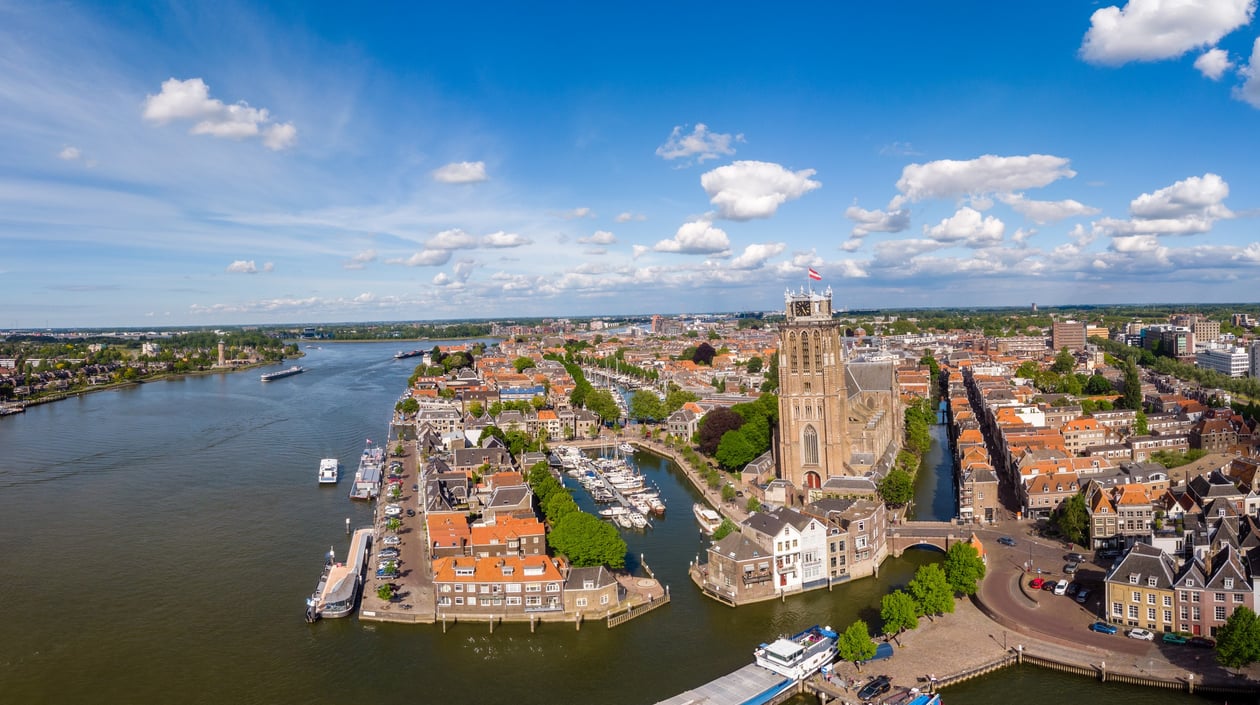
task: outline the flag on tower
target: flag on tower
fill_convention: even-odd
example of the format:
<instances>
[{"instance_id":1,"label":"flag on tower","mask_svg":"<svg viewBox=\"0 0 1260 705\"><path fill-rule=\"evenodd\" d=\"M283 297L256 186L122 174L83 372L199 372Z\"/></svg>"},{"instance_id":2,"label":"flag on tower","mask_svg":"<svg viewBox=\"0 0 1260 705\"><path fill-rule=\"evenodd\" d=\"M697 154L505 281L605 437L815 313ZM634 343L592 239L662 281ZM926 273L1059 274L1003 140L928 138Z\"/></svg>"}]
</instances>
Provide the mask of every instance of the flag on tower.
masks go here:
<instances>
[{"instance_id":1,"label":"flag on tower","mask_svg":"<svg viewBox=\"0 0 1260 705\"><path fill-rule=\"evenodd\" d=\"M808 276L810 280L820 281L822 278L821 274L814 269L809 267L808 272Z\"/></svg>"}]
</instances>

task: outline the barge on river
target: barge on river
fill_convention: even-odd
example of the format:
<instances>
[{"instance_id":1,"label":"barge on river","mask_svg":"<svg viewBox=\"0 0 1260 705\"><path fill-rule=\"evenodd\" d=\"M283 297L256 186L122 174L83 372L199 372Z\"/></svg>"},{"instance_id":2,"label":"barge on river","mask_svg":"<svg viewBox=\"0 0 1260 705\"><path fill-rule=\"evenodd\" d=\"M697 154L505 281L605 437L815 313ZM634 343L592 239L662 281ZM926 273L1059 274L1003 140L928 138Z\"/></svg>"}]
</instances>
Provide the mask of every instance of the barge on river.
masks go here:
<instances>
[{"instance_id":1,"label":"barge on river","mask_svg":"<svg viewBox=\"0 0 1260 705\"><path fill-rule=\"evenodd\" d=\"M344 617L351 613L360 594L363 581L363 571L373 531L371 527L356 530L352 538L347 559L344 563L336 563L333 548L329 551L322 575L315 591L307 600L305 619L310 624L322 618L333 618Z\"/></svg>"},{"instance_id":2,"label":"barge on river","mask_svg":"<svg viewBox=\"0 0 1260 705\"><path fill-rule=\"evenodd\" d=\"M303 367L295 365L287 369L275 372L262 374L260 378L262 382L269 382L302 373L306 370Z\"/></svg>"}]
</instances>

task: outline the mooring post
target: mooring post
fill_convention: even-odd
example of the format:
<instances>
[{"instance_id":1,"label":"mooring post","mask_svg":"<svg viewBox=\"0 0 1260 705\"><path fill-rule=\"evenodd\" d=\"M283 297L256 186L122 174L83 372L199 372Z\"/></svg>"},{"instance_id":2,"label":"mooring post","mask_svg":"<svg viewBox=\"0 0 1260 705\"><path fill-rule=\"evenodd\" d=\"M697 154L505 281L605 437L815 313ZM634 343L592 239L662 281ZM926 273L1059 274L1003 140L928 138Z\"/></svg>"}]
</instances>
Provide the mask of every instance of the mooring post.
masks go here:
<instances>
[{"instance_id":1,"label":"mooring post","mask_svg":"<svg viewBox=\"0 0 1260 705\"><path fill-rule=\"evenodd\" d=\"M535 616L531 614L530 619L530 625L531 633L534 633L535 629Z\"/></svg>"},{"instance_id":2,"label":"mooring post","mask_svg":"<svg viewBox=\"0 0 1260 705\"><path fill-rule=\"evenodd\" d=\"M494 619L492 616L489 621L489 632L492 636L494 632Z\"/></svg>"},{"instance_id":3,"label":"mooring post","mask_svg":"<svg viewBox=\"0 0 1260 705\"><path fill-rule=\"evenodd\" d=\"M1194 694L1194 674L1190 673L1187 680L1188 686L1188 690L1189 694Z\"/></svg>"},{"instance_id":4,"label":"mooring post","mask_svg":"<svg viewBox=\"0 0 1260 705\"><path fill-rule=\"evenodd\" d=\"M1105 661L1100 661L1100 682L1106 682L1106 666Z\"/></svg>"}]
</instances>

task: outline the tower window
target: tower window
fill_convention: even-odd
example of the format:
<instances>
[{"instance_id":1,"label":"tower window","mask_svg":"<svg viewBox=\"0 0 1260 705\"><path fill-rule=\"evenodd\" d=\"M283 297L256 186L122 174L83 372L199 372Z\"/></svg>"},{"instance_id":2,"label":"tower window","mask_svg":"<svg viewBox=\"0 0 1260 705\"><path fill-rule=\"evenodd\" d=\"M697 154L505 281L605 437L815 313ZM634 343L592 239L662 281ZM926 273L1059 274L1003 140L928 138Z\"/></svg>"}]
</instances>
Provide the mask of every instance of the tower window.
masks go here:
<instances>
[{"instance_id":1,"label":"tower window","mask_svg":"<svg viewBox=\"0 0 1260 705\"><path fill-rule=\"evenodd\" d=\"M819 465L819 460L818 437L817 433L812 425L807 425L804 430L803 437L803 463L809 465Z\"/></svg>"}]
</instances>

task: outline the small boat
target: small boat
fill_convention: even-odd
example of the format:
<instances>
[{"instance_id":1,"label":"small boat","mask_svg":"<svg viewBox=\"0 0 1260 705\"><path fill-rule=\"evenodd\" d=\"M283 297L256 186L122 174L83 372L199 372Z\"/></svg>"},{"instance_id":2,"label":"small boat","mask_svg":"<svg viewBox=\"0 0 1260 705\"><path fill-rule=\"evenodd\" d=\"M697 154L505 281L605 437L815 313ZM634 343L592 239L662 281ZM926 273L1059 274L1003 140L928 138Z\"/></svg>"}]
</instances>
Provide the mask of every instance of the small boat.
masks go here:
<instances>
[{"instance_id":1,"label":"small boat","mask_svg":"<svg viewBox=\"0 0 1260 705\"><path fill-rule=\"evenodd\" d=\"M299 374L305 371L303 367L295 365L287 369L275 372L262 374L260 378L262 382L268 382L287 377Z\"/></svg>"},{"instance_id":2,"label":"small boat","mask_svg":"<svg viewBox=\"0 0 1260 705\"><path fill-rule=\"evenodd\" d=\"M636 451L635 446L627 442L623 442L618 445L618 450L625 454L632 454Z\"/></svg>"},{"instance_id":3,"label":"small boat","mask_svg":"<svg viewBox=\"0 0 1260 705\"><path fill-rule=\"evenodd\" d=\"M789 637L782 637L769 644L762 644L754 651L755 663L759 666L798 681L805 678L834 661L837 655L837 646L838 634L829 627L820 627L816 625Z\"/></svg>"},{"instance_id":4,"label":"small boat","mask_svg":"<svg viewBox=\"0 0 1260 705\"><path fill-rule=\"evenodd\" d=\"M700 503L693 504L693 512L701 529L705 534L712 535L722 523L723 520L720 514L714 510Z\"/></svg>"},{"instance_id":5,"label":"small boat","mask_svg":"<svg viewBox=\"0 0 1260 705\"><path fill-rule=\"evenodd\" d=\"M339 460L335 458L325 458L320 461L318 480L320 484L334 484L338 482L340 465Z\"/></svg>"}]
</instances>

